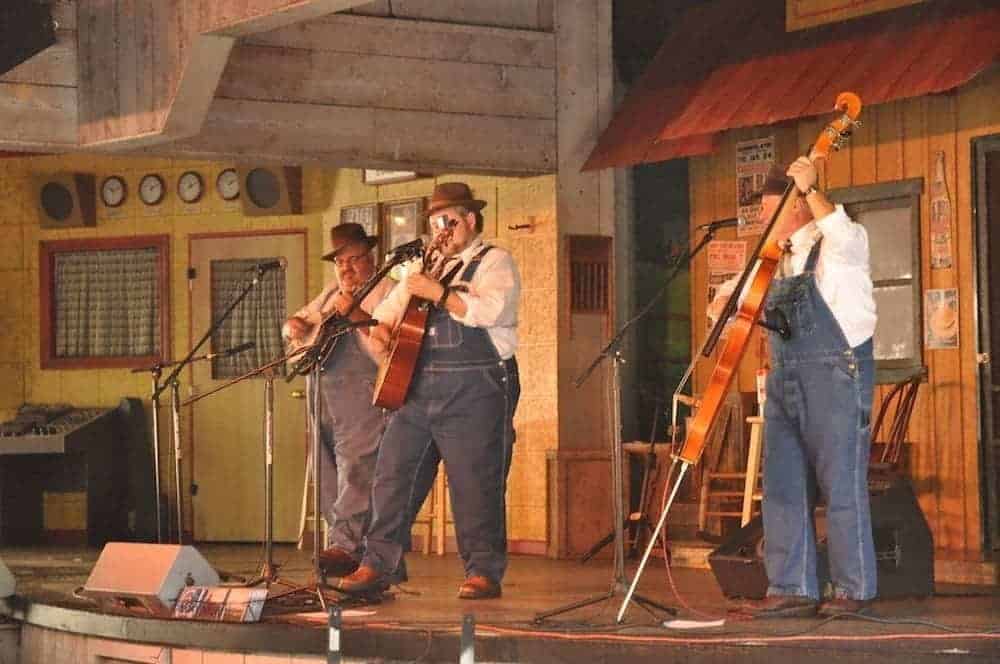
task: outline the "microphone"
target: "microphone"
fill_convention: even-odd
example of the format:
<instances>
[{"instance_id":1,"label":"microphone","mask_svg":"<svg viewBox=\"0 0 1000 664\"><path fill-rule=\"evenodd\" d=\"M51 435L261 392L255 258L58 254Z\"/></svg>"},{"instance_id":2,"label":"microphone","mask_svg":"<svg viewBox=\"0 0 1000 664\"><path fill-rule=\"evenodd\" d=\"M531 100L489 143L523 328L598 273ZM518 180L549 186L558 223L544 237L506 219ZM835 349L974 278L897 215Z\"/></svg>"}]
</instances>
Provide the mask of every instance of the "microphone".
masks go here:
<instances>
[{"instance_id":1,"label":"microphone","mask_svg":"<svg viewBox=\"0 0 1000 664\"><path fill-rule=\"evenodd\" d=\"M287 265L287 258L281 257L276 260L257 264L255 268L260 274L275 269L285 269Z\"/></svg>"},{"instance_id":2,"label":"microphone","mask_svg":"<svg viewBox=\"0 0 1000 664\"><path fill-rule=\"evenodd\" d=\"M404 254L409 254L414 255L418 252L423 251L424 247L429 244L429 236L421 235L416 239L399 245L395 247L387 254L387 258Z\"/></svg>"},{"instance_id":3,"label":"microphone","mask_svg":"<svg viewBox=\"0 0 1000 664\"><path fill-rule=\"evenodd\" d=\"M696 227L695 230L706 230L710 232L713 232L723 228L735 227L742 228L747 225L747 221L742 217L733 217L735 218L726 219L702 224Z\"/></svg>"},{"instance_id":4,"label":"microphone","mask_svg":"<svg viewBox=\"0 0 1000 664\"><path fill-rule=\"evenodd\" d=\"M429 247L431 243L431 239L429 235L422 235L415 240L411 240L392 248L385 256L385 260L415 258L423 253L425 247Z\"/></svg>"},{"instance_id":5,"label":"microphone","mask_svg":"<svg viewBox=\"0 0 1000 664\"><path fill-rule=\"evenodd\" d=\"M251 349L255 348L255 343L251 341L252 342L246 342L226 350L214 353L205 354L205 359L212 359L218 357L227 357L238 354Z\"/></svg>"}]
</instances>

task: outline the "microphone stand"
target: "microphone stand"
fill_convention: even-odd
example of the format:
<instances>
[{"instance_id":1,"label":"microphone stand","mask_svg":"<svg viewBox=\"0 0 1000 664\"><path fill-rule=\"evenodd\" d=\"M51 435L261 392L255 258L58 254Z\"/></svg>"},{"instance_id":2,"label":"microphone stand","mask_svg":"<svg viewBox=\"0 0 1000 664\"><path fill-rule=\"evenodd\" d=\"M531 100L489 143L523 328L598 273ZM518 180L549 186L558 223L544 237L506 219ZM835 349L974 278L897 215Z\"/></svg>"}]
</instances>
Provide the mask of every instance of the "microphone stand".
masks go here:
<instances>
[{"instance_id":1,"label":"microphone stand","mask_svg":"<svg viewBox=\"0 0 1000 664\"><path fill-rule=\"evenodd\" d=\"M274 429L274 380L276 367L313 348L313 346L307 346L269 362L208 391L185 400L179 405L186 406L255 376L263 374L265 378L264 390L265 404L264 425L263 429L265 468L264 476L265 502L264 546L265 550L265 558L259 575L244 585L251 586L263 583L268 586L279 581L277 572L278 568L273 559L273 522L274 518L273 499ZM333 337L338 337L356 328L377 324L373 319L359 322L340 321L332 332ZM309 586L298 587L293 584L286 584L294 589L268 598L268 602L304 590L311 590ZM321 605L325 608L325 600L320 590L316 589ZM310 431L312 438L318 436L318 428ZM315 532L319 534L319 528L314 528ZM310 380L310 392L312 389L312 380ZM313 492L318 496L318 488ZM314 448L313 455L318 452Z\"/></svg>"},{"instance_id":2,"label":"microphone stand","mask_svg":"<svg viewBox=\"0 0 1000 664\"><path fill-rule=\"evenodd\" d=\"M624 509L623 446L621 438L621 418L620 401L621 383L620 366L623 362L621 347L628 330L651 311L654 306L665 294L668 286L701 250L713 239L717 228L708 227L704 236L695 247L675 261L673 269L658 292L648 301L638 313L625 323L574 383L577 388L583 385L600 363L607 358L611 358L613 374L612 393L613 405L612 468L612 505L614 530L610 541L614 541L614 577L609 591L547 611L536 614L534 622L539 623L550 617L614 598L630 587L624 568ZM648 610L653 607L674 615L677 611L633 592L636 583L632 582L625 601L631 598ZM656 534L652 534L650 544L655 540ZM607 538L598 544L603 545Z\"/></svg>"},{"instance_id":3,"label":"microphone stand","mask_svg":"<svg viewBox=\"0 0 1000 664\"><path fill-rule=\"evenodd\" d=\"M163 368L174 366L179 362L158 362L150 366L132 369L130 373L150 372L152 384L151 394L152 410L152 430L155 502L156 518L156 543L163 543L164 537L162 522L162 501L161 486L159 417L161 388L159 381ZM190 358L190 363L216 357L225 357L252 348L254 344L250 343L231 348L217 353L211 353Z\"/></svg>"},{"instance_id":4,"label":"microphone stand","mask_svg":"<svg viewBox=\"0 0 1000 664\"><path fill-rule=\"evenodd\" d=\"M270 266L258 265L254 270L256 275L245 284L241 291L229 304L219 317L210 324L209 328L183 359L175 363L176 367L153 394L154 403L166 388L171 388L174 447L175 485L175 498L177 505L177 544L183 544L183 519L181 477L180 405L178 376L185 367L192 363L197 352L222 325L232 312L260 282L264 274L272 267L279 267L276 265Z\"/></svg>"}]
</instances>

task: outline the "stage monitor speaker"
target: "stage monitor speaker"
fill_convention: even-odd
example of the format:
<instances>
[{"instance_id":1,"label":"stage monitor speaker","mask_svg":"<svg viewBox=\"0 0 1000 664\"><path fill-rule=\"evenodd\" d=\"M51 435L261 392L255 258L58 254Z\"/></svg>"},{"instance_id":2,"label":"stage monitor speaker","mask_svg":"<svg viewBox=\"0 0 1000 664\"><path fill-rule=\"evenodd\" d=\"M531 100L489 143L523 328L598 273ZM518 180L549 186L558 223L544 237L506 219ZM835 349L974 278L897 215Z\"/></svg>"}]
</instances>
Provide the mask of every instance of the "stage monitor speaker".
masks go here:
<instances>
[{"instance_id":1,"label":"stage monitor speaker","mask_svg":"<svg viewBox=\"0 0 1000 664\"><path fill-rule=\"evenodd\" d=\"M50 3L37 0L4 0L0 5L0 76L52 45L56 43L56 25L52 19Z\"/></svg>"},{"instance_id":2,"label":"stage monitor speaker","mask_svg":"<svg viewBox=\"0 0 1000 664\"><path fill-rule=\"evenodd\" d=\"M878 578L878 598L888 598L932 595L934 587L933 541L929 527L920 509L910 483L904 479L899 478L891 482L873 483L870 490L873 534ZM761 598L766 594L768 582L763 561L763 530L761 517L757 517L731 536L709 555L709 563L723 593L728 597ZM826 543L820 540L817 554L817 572L821 589L830 581Z\"/></svg>"},{"instance_id":3,"label":"stage monitor speaker","mask_svg":"<svg viewBox=\"0 0 1000 664\"><path fill-rule=\"evenodd\" d=\"M120 613L140 612L162 617L170 617L177 599L184 588L191 585L208 586L217 585L221 579L205 559L192 546L180 545L110 542L105 546L85 585L79 594L96 601L103 610Z\"/></svg>"}]
</instances>

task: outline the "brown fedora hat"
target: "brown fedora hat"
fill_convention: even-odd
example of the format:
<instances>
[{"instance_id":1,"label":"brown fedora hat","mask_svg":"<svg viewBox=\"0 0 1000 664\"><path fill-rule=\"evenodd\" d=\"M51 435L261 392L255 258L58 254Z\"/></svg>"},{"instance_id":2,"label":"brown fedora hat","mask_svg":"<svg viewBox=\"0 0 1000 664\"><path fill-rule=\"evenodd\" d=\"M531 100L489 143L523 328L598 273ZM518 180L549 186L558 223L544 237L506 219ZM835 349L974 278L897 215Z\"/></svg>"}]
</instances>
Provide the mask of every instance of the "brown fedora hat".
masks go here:
<instances>
[{"instance_id":1,"label":"brown fedora hat","mask_svg":"<svg viewBox=\"0 0 1000 664\"><path fill-rule=\"evenodd\" d=\"M377 244L378 240L376 236L369 236L361 225L356 223L343 223L331 228L330 234L332 250L322 256L322 260L327 261L334 261L338 254L347 247L352 244L364 244L369 250Z\"/></svg>"},{"instance_id":2,"label":"brown fedora hat","mask_svg":"<svg viewBox=\"0 0 1000 664\"><path fill-rule=\"evenodd\" d=\"M446 182L435 185L431 200L424 214L429 217L437 211L451 207L460 206L476 212L486 206L486 201L474 198L471 190L465 182Z\"/></svg>"}]
</instances>

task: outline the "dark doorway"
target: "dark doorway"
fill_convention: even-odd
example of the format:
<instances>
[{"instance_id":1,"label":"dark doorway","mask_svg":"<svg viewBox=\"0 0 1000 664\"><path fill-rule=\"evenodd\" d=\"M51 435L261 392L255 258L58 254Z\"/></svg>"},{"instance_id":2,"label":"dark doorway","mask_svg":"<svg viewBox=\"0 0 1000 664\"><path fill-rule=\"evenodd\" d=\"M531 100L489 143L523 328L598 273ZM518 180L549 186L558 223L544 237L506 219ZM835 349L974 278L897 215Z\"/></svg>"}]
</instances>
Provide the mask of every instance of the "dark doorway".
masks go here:
<instances>
[{"instance_id":1,"label":"dark doorway","mask_svg":"<svg viewBox=\"0 0 1000 664\"><path fill-rule=\"evenodd\" d=\"M988 553L1000 551L1000 436L1000 134L974 141L975 162L974 167L975 207L977 243L979 346L977 353L981 391L980 396L980 445L982 465L982 504L984 543L984 551Z\"/></svg>"}]
</instances>

